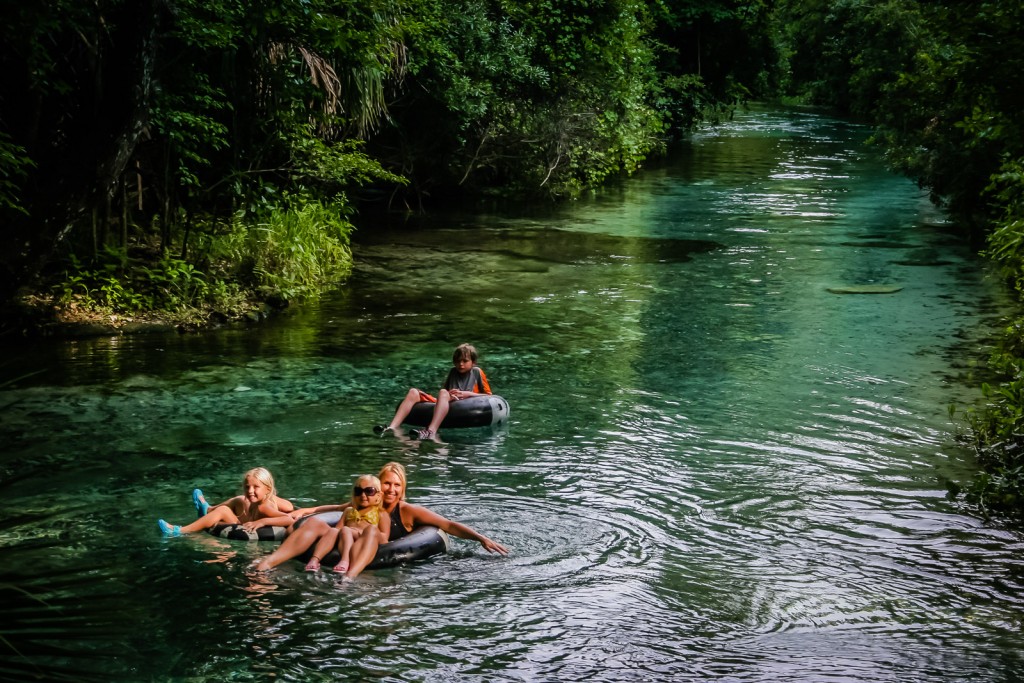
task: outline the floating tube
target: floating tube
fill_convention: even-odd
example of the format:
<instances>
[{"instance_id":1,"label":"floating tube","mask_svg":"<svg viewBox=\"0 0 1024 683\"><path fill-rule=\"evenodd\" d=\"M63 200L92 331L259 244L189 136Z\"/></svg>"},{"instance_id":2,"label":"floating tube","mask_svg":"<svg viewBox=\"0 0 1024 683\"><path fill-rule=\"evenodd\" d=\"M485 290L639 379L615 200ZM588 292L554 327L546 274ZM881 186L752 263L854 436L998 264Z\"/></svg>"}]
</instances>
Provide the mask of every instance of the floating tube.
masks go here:
<instances>
[{"instance_id":1,"label":"floating tube","mask_svg":"<svg viewBox=\"0 0 1024 683\"><path fill-rule=\"evenodd\" d=\"M380 546L372 562L368 565L366 569L382 569L448 552L451 541L445 532L433 526L416 527L412 532L398 540ZM336 526L342 517L343 512L324 512L312 516L321 519L331 526ZM321 560L321 564L329 567L337 564L340 560L338 551L334 550ZM313 546L296 558L303 562L308 562L312 555ZM308 517L296 523L297 528Z\"/></svg>"},{"instance_id":2,"label":"floating tube","mask_svg":"<svg viewBox=\"0 0 1024 683\"><path fill-rule=\"evenodd\" d=\"M499 426L507 422L510 412L508 402L499 395L478 395L472 397L450 402L448 412L440 427L447 428ZM425 427L429 425L434 413L435 403L429 402L421 402L414 405L404 422L412 426Z\"/></svg>"},{"instance_id":3,"label":"floating tube","mask_svg":"<svg viewBox=\"0 0 1024 683\"><path fill-rule=\"evenodd\" d=\"M232 540L249 541L281 541L285 538L287 527L281 526L267 526L261 527L254 532L249 532L245 530L241 524L233 524L229 525L217 525L206 530L211 534L218 537Z\"/></svg>"}]
</instances>

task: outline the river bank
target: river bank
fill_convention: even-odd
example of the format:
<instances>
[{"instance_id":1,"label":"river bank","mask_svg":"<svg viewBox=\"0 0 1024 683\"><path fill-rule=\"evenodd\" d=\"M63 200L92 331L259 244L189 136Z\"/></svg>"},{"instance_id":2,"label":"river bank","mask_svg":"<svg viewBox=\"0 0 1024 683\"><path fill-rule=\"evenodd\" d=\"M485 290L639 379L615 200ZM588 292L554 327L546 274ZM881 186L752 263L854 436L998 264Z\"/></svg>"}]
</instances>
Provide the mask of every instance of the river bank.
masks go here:
<instances>
[{"instance_id":1,"label":"river bank","mask_svg":"<svg viewBox=\"0 0 1024 683\"><path fill-rule=\"evenodd\" d=\"M76 339L101 336L131 335L174 332L193 333L229 326L243 327L259 323L288 308L290 303L279 299L273 304L255 299L249 299L228 310L209 308L190 308L176 311L166 310L141 311L133 313L116 312L72 303L63 306L52 296L40 294L24 294L6 306L0 315L0 337L9 341L16 339L32 340L37 338Z\"/></svg>"}]
</instances>

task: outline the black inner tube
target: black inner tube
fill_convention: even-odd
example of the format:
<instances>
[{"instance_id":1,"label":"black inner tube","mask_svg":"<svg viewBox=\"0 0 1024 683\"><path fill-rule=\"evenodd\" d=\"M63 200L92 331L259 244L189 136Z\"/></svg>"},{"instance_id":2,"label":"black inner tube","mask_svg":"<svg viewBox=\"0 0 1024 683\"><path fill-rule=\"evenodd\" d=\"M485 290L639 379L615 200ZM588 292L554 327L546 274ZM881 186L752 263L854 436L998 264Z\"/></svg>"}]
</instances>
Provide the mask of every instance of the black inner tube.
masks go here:
<instances>
[{"instance_id":1,"label":"black inner tube","mask_svg":"<svg viewBox=\"0 0 1024 683\"><path fill-rule=\"evenodd\" d=\"M445 532L433 526L420 526L399 540L381 545L372 561L366 569L381 569L446 553L450 545L450 540ZM341 519L343 512L326 512L310 516L320 518L331 526L336 526ZM321 565L332 567L340 562L340 555L337 550L333 550L321 559ZM312 555L314 544L296 558L304 563L308 562ZM306 517L296 522L296 529L310 517Z\"/></svg>"}]
</instances>

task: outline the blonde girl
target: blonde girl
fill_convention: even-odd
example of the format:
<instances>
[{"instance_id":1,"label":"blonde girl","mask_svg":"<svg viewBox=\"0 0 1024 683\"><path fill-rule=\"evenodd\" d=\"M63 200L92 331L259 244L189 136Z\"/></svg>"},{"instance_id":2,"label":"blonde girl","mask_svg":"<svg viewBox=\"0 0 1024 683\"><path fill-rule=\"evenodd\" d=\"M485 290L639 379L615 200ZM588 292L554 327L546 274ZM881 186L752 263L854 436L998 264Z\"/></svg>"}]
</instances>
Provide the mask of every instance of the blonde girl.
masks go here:
<instances>
[{"instance_id":1,"label":"blonde girl","mask_svg":"<svg viewBox=\"0 0 1024 683\"><path fill-rule=\"evenodd\" d=\"M162 519L158 520L158 525L162 533L167 536L176 536L197 532L219 525L241 524L246 531L253 531L264 526L288 526L294 521L289 515L279 509L273 476L266 468L256 467L245 473L243 480L243 494L230 499L223 504L210 508L208 512L192 523L184 526L172 525Z\"/></svg>"},{"instance_id":2,"label":"blonde girl","mask_svg":"<svg viewBox=\"0 0 1024 683\"><path fill-rule=\"evenodd\" d=\"M365 534L377 534L379 539L378 544L386 543L390 533L391 518L382 507L383 494L380 480L374 475L363 475L356 480L350 506L345 509L341 520L338 525L325 533L318 541L311 558L305 567L306 571L314 572L320 569L320 559L324 557L335 547L339 549L341 561L333 568L336 573L348 574L352 547L356 540Z\"/></svg>"}]
</instances>

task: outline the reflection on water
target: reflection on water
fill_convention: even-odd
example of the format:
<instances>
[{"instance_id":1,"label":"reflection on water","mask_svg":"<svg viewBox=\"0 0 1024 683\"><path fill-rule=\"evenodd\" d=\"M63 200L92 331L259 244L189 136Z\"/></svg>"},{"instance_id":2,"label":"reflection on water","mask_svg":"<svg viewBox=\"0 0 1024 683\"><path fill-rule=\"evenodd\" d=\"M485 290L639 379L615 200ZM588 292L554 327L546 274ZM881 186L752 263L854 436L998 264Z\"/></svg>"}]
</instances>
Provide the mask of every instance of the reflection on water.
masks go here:
<instances>
[{"instance_id":1,"label":"reflection on water","mask_svg":"<svg viewBox=\"0 0 1024 683\"><path fill-rule=\"evenodd\" d=\"M68 563L107 556L138 581L123 601L151 613L146 628L124 646L135 678L486 680L1013 680L1022 673L1022 536L981 522L945 499L945 481L963 481L973 471L946 408L978 399L970 367L985 356L981 340L1004 306L1000 292L965 246L952 239L914 184L888 175L862 145L866 131L805 112L759 112L696 136L674 159L596 197L542 213L455 213L364 229L355 246L360 263L349 287L259 329L44 344L12 355L4 375L47 370L0 393L0 436L7 445L8 504L58 514L69 499L82 504L59 519L72 538ZM269 548L202 537L161 539L154 520L188 521L193 486L221 499L237 491L243 471L259 463L274 471L282 494L302 505L345 500L353 477L393 459L410 468L410 499L474 526L513 549L506 559L461 540L447 557L368 574L352 585L304 573L299 563L262 576L249 568ZM474 342L495 389L512 403L512 425L504 430L445 431L443 444L377 437L370 428L386 419L410 383L431 390L443 379L453 346ZM828 290L881 285L900 289L891 294L837 295Z\"/></svg>"}]
</instances>

